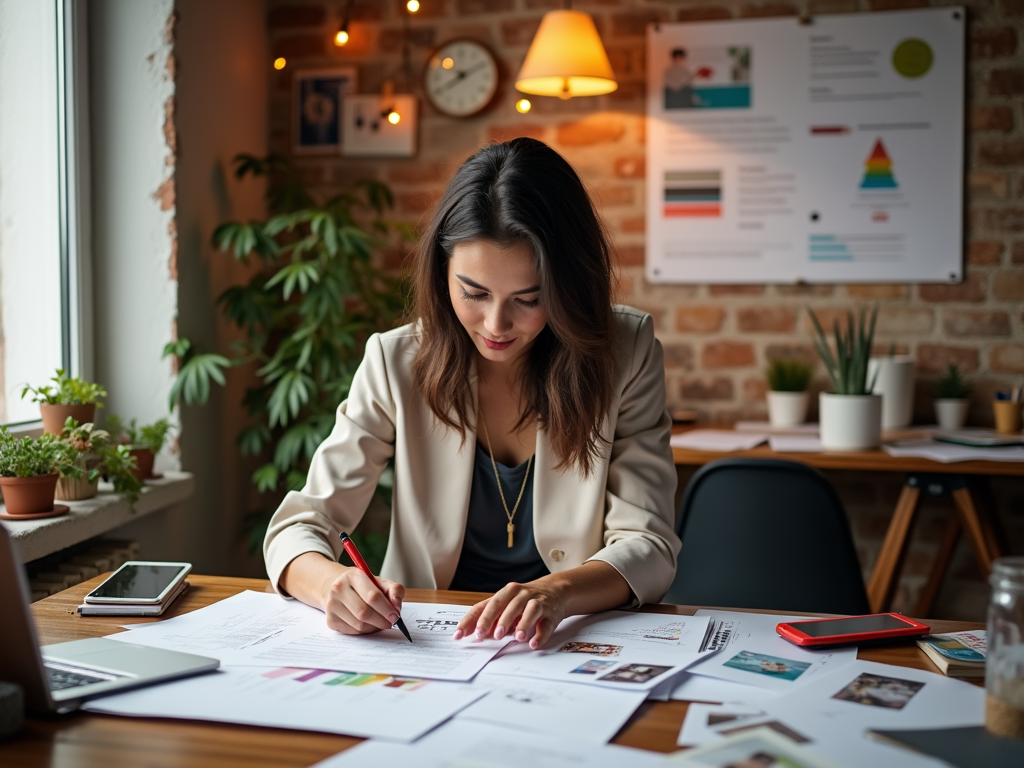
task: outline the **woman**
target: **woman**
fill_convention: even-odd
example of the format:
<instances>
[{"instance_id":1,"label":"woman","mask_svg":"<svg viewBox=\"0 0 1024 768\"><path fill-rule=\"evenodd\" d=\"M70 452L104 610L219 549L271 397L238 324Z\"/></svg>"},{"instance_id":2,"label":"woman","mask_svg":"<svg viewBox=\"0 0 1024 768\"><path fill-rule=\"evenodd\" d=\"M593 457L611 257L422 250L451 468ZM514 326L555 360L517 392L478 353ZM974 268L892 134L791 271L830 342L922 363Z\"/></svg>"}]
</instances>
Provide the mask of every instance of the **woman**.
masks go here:
<instances>
[{"instance_id":1,"label":"woman","mask_svg":"<svg viewBox=\"0 0 1024 768\"><path fill-rule=\"evenodd\" d=\"M415 273L415 323L370 338L347 400L339 406L335 429L315 453L304 490L289 493L271 521L264 547L268 573L277 590L325 611L328 626L347 634L367 633L392 626L401 607L405 586L497 592L472 608L458 625L455 637L514 637L539 649L564 617L661 599L673 579L679 542L673 531L674 468L669 447L662 354L648 314L612 306L609 246L581 181L566 160L538 140L518 139L479 150L456 171L418 246ZM338 531L355 528L364 513L383 469L393 456L395 473L391 535L381 574L386 599L360 571L340 565Z\"/></svg>"}]
</instances>

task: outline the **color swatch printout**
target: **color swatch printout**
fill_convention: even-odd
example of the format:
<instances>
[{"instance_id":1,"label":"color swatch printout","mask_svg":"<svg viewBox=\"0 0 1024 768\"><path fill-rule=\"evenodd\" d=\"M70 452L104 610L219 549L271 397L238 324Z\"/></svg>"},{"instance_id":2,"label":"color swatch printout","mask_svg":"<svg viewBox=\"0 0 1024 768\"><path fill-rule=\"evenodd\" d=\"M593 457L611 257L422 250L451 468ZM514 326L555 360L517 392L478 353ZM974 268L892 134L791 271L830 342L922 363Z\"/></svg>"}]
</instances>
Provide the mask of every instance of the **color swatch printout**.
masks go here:
<instances>
[{"instance_id":1,"label":"color swatch printout","mask_svg":"<svg viewBox=\"0 0 1024 768\"><path fill-rule=\"evenodd\" d=\"M957 282L962 279L965 16L963 8L943 7L879 13L825 14L804 25L785 18L649 25L647 35L646 278L655 283L806 283Z\"/></svg>"},{"instance_id":2,"label":"color swatch printout","mask_svg":"<svg viewBox=\"0 0 1024 768\"><path fill-rule=\"evenodd\" d=\"M328 628L322 612L294 600L286 600L277 595L247 591L196 611L161 622L137 626L130 632L109 636L114 639L173 650L185 650L217 658L225 665L311 668L418 677L442 680L470 681L509 640L456 641L451 638L456 624L470 608L466 606L406 602L401 613L414 641L410 644L398 630L391 629L370 635L346 636Z\"/></svg>"},{"instance_id":3,"label":"color swatch printout","mask_svg":"<svg viewBox=\"0 0 1024 768\"><path fill-rule=\"evenodd\" d=\"M453 683L380 675L297 668L222 667L213 673L95 700L84 705L91 711L122 715L201 720L304 730L399 741L413 741L486 694L488 690L461 683Z\"/></svg>"}]
</instances>

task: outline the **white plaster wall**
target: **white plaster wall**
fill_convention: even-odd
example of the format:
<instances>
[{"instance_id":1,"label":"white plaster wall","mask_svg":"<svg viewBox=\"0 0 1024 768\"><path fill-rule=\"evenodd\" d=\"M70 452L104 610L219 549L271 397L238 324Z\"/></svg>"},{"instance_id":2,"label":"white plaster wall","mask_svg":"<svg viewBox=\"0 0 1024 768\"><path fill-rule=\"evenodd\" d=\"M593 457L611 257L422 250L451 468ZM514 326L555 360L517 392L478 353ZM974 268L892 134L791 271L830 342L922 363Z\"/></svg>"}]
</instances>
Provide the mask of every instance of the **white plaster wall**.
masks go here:
<instances>
[{"instance_id":1,"label":"white plaster wall","mask_svg":"<svg viewBox=\"0 0 1024 768\"><path fill-rule=\"evenodd\" d=\"M92 166L92 188L95 345L95 376L109 391L107 414L112 412L148 423L168 414L167 399L173 378L170 360L161 360L162 347L171 339L177 310L177 285L169 270L174 238L168 230L175 214L154 196L175 169L163 132L165 102L174 96L174 83L165 67L173 46L165 31L174 9L173 0L89 0L89 33ZM179 461L165 449L157 468L177 468Z\"/></svg>"}]
</instances>

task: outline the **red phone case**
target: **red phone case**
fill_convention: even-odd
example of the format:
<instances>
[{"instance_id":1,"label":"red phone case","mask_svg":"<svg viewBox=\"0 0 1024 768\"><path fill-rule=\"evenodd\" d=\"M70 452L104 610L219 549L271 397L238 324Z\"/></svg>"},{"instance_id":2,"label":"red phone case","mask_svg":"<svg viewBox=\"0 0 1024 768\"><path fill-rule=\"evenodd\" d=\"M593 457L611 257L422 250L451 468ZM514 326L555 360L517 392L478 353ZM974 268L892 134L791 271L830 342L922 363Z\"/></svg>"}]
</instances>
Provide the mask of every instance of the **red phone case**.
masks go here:
<instances>
[{"instance_id":1,"label":"red phone case","mask_svg":"<svg viewBox=\"0 0 1024 768\"><path fill-rule=\"evenodd\" d=\"M812 637L795 628L792 624L805 623L824 623L862 617L857 616L839 617L832 619L809 620L798 622L777 624L776 631L781 637L799 646L808 647L847 644L856 644L869 641L921 636L930 633L930 627L901 615L891 613L865 614L864 618L871 616L893 616L902 622L906 622L907 626L896 629L835 635L828 635Z\"/></svg>"}]
</instances>

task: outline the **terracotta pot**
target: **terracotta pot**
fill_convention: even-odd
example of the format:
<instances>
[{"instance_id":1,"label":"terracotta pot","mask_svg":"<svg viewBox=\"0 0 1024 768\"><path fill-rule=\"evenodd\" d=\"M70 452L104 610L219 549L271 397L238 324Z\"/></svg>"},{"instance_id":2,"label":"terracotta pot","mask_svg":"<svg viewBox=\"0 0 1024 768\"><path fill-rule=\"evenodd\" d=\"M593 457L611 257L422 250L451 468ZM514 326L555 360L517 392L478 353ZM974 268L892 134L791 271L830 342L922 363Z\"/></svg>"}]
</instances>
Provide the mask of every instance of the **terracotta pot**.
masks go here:
<instances>
[{"instance_id":1,"label":"terracotta pot","mask_svg":"<svg viewBox=\"0 0 1024 768\"><path fill-rule=\"evenodd\" d=\"M55 499L63 501L70 501L83 500L95 497L98 492L98 487L99 479L91 483L84 474L79 478L74 478L61 476L56 484Z\"/></svg>"},{"instance_id":2,"label":"terracotta pot","mask_svg":"<svg viewBox=\"0 0 1024 768\"><path fill-rule=\"evenodd\" d=\"M63 430L65 422L69 416L74 418L79 424L94 423L96 404L60 405L41 403L40 408L44 433L59 435Z\"/></svg>"},{"instance_id":3,"label":"terracotta pot","mask_svg":"<svg viewBox=\"0 0 1024 768\"><path fill-rule=\"evenodd\" d=\"M137 468L131 472L141 481L152 477L155 456L151 450L147 448L132 448L129 453L136 459Z\"/></svg>"},{"instance_id":4,"label":"terracotta pot","mask_svg":"<svg viewBox=\"0 0 1024 768\"><path fill-rule=\"evenodd\" d=\"M56 472L49 475L20 478L0 477L0 489L3 493L7 515L25 515L36 514L52 510L54 506L55 490L59 476Z\"/></svg>"}]
</instances>

